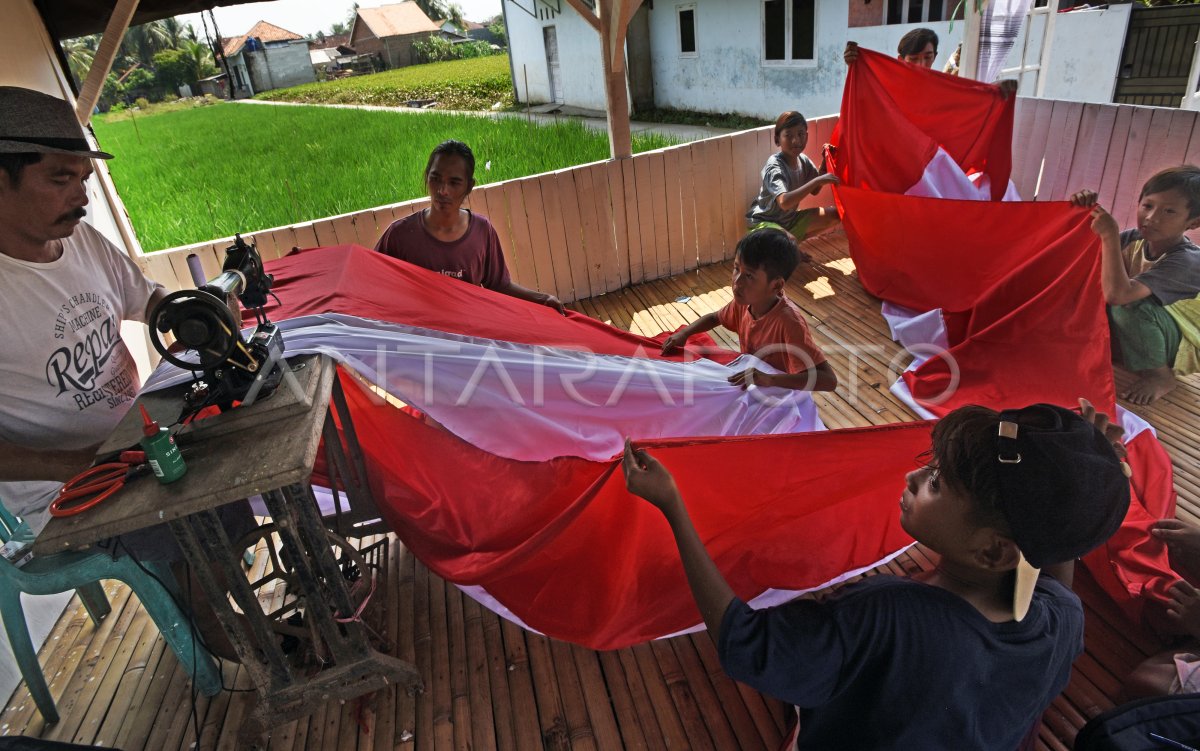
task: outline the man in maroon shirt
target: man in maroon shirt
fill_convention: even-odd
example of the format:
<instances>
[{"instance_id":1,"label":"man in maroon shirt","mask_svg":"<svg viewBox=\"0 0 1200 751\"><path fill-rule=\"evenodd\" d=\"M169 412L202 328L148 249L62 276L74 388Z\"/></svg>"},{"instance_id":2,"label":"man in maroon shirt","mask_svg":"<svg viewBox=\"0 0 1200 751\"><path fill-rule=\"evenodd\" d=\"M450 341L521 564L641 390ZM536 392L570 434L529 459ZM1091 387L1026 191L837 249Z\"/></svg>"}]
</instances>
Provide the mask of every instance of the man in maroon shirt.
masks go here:
<instances>
[{"instance_id":1,"label":"man in maroon shirt","mask_svg":"<svg viewBox=\"0 0 1200 751\"><path fill-rule=\"evenodd\" d=\"M474 186L474 154L465 143L450 139L438 145L431 153L425 172L426 184L431 200L429 208L393 223L376 243L375 250L433 271L521 299L550 306L565 314L565 307L555 296L526 288L511 281L497 233L486 217L462 208L462 204Z\"/></svg>"}]
</instances>

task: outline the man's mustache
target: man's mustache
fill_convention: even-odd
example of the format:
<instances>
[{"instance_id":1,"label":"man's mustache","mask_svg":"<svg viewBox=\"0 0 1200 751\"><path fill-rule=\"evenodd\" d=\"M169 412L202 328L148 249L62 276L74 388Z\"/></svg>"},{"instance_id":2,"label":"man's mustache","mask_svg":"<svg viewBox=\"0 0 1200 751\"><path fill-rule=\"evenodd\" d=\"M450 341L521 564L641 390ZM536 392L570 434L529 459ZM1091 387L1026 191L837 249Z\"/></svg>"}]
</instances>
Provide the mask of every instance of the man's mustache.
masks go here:
<instances>
[{"instance_id":1,"label":"man's mustache","mask_svg":"<svg viewBox=\"0 0 1200 751\"><path fill-rule=\"evenodd\" d=\"M59 223L69 221L78 221L85 217L88 214L82 206L66 213L58 218L54 223Z\"/></svg>"}]
</instances>

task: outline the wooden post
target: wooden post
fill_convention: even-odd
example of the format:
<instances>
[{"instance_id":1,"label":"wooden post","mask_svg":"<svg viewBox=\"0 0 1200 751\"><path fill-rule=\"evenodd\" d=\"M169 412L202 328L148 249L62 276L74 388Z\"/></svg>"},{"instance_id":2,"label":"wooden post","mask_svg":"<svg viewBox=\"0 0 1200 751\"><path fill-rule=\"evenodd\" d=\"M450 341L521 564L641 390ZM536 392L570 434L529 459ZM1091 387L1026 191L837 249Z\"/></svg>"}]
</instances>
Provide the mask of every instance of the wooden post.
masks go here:
<instances>
[{"instance_id":1,"label":"wooden post","mask_svg":"<svg viewBox=\"0 0 1200 751\"><path fill-rule=\"evenodd\" d=\"M605 87L610 157L615 159L626 158L632 155L629 108L623 44L617 44L618 37L623 39L624 35L619 27L619 7L624 0L597 0L600 13L601 41Z\"/></svg>"},{"instance_id":2,"label":"wooden post","mask_svg":"<svg viewBox=\"0 0 1200 751\"><path fill-rule=\"evenodd\" d=\"M597 0L598 17L580 0L566 0L600 35L602 59L605 87L610 156L617 159L629 157L632 153L627 79L624 55L624 45L627 26L643 0Z\"/></svg>"},{"instance_id":3,"label":"wooden post","mask_svg":"<svg viewBox=\"0 0 1200 751\"><path fill-rule=\"evenodd\" d=\"M106 27L86 80L83 85L76 106L77 119L81 124L86 125L99 100L105 81L112 67L120 45L141 0L118 0Z\"/></svg>"},{"instance_id":4,"label":"wooden post","mask_svg":"<svg viewBox=\"0 0 1200 751\"><path fill-rule=\"evenodd\" d=\"M965 23L963 33L963 46L960 58L960 74L963 78L976 79L978 71L980 44L980 38L982 27L982 7L977 8L975 0L966 0L965 5Z\"/></svg>"}]
</instances>

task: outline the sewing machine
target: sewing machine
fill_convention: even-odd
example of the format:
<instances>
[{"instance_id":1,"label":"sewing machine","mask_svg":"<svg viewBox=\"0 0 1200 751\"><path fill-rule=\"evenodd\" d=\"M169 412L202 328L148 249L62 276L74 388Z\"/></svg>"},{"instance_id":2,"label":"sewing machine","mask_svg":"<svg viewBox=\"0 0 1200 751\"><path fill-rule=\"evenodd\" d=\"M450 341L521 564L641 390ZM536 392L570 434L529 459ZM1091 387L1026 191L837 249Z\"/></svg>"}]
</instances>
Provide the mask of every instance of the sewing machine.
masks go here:
<instances>
[{"instance_id":1,"label":"sewing machine","mask_svg":"<svg viewBox=\"0 0 1200 751\"><path fill-rule=\"evenodd\" d=\"M196 256L189 256L188 263L197 289L176 291L166 296L151 312L149 320L151 342L166 362L194 373L196 377L184 400L188 410L196 412L212 404L227 411L236 401L248 406L258 399L267 398L290 372L283 364L284 345L280 330L266 318L265 307L274 279L265 270L256 246L245 242L239 234L227 249L221 274L206 282ZM234 299L255 315L257 326L247 342L241 335L241 313ZM186 359L167 345L162 337L169 332L181 347L196 354L197 361Z\"/></svg>"}]
</instances>

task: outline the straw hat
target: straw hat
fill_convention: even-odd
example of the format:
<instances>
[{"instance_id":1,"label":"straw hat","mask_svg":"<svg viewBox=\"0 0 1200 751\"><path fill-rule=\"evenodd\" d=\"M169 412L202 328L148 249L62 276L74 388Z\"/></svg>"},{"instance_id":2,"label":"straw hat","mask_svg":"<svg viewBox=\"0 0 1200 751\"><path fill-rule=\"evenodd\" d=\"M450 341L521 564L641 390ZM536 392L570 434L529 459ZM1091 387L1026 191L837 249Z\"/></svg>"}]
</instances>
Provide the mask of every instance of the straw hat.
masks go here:
<instances>
[{"instance_id":1,"label":"straw hat","mask_svg":"<svg viewBox=\"0 0 1200 751\"><path fill-rule=\"evenodd\" d=\"M64 100L33 90L10 86L0 88L0 153L41 153L62 154L111 160L112 154L91 149L73 108Z\"/></svg>"}]
</instances>

